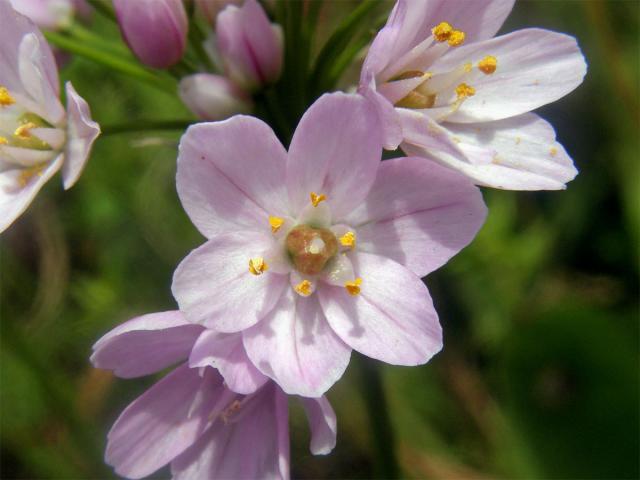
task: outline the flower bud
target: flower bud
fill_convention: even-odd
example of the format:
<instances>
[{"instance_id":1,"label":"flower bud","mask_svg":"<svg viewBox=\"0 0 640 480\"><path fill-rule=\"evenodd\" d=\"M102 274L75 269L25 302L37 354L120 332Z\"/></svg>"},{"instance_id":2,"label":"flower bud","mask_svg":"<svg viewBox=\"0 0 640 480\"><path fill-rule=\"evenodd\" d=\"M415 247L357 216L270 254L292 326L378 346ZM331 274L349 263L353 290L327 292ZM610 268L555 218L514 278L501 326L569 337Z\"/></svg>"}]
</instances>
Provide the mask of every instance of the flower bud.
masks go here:
<instances>
[{"instance_id":1,"label":"flower bud","mask_svg":"<svg viewBox=\"0 0 640 480\"><path fill-rule=\"evenodd\" d=\"M283 57L283 45L281 28L277 25L271 24L263 8L254 0L246 0L243 6L239 8L233 5L227 6L216 18L216 40L219 53L223 61L226 73L236 83L249 91L255 90L261 86L277 81L281 72Z\"/></svg>"},{"instance_id":2,"label":"flower bud","mask_svg":"<svg viewBox=\"0 0 640 480\"><path fill-rule=\"evenodd\" d=\"M70 0L11 0L11 4L16 11L26 16L40 28L48 30L57 30L68 27L72 23L74 11L74 3Z\"/></svg>"},{"instance_id":3,"label":"flower bud","mask_svg":"<svg viewBox=\"0 0 640 480\"><path fill-rule=\"evenodd\" d=\"M178 62L185 51L188 22L186 12L181 0L114 0L114 6L123 37L130 48L142 63L157 68L167 68Z\"/></svg>"},{"instance_id":4,"label":"flower bud","mask_svg":"<svg viewBox=\"0 0 640 480\"><path fill-rule=\"evenodd\" d=\"M199 117L206 120L221 120L239 113L249 113L252 108L252 102L249 95L225 77L212 74L201 73L184 77L179 83L179 95L188 108Z\"/></svg>"}]
</instances>

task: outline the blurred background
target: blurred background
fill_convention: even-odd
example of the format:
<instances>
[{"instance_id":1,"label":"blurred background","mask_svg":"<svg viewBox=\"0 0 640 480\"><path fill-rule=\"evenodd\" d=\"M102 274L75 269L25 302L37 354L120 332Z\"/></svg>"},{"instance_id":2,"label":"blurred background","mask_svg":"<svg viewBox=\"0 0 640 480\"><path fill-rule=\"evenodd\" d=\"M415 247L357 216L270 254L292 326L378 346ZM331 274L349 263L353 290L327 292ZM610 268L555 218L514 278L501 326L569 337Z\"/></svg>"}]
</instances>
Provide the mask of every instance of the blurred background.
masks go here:
<instances>
[{"instance_id":1,"label":"blurred background","mask_svg":"<svg viewBox=\"0 0 640 480\"><path fill-rule=\"evenodd\" d=\"M417 368L390 367L355 356L344 378L328 393L340 421L337 447L329 457L314 457L309 453L306 421L294 404L292 418L292 473L294 478L431 478L436 479L639 478L639 348L638 263L640 223L639 1L519 1L501 32L534 25L576 35L590 66L585 82L574 93L538 112L555 126L559 138L581 171L565 192L508 192L484 189L490 214L476 241L442 269L426 278L444 327L446 347L432 362ZM0 437L2 478L114 478L102 459L108 429L123 408L156 379L119 380L88 365L91 345L113 326L138 314L176 308L169 289L175 265L202 240L180 206L174 185L176 146L182 131L162 133L129 133L101 137L79 184L65 193L56 179L48 184L27 212L1 236ZM72 58L61 72L89 102L95 119L104 125L133 122L140 118L173 119L190 116L176 97L129 80L81 58ZM355 7L352 1L326 3L321 13L323 30L330 34L332 21ZM116 27L95 14L92 30L120 41ZM166 469L153 477L170 477ZM391 6L381 3L379 15Z\"/></svg>"}]
</instances>

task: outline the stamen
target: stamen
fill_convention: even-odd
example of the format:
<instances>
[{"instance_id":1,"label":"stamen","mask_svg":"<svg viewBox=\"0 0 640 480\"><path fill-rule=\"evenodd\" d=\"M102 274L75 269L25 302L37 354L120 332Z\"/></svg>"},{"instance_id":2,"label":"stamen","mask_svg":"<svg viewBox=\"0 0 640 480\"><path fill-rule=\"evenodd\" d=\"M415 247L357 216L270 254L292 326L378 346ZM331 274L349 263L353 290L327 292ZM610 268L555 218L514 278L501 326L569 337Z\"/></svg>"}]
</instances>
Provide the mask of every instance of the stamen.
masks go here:
<instances>
[{"instance_id":1,"label":"stamen","mask_svg":"<svg viewBox=\"0 0 640 480\"><path fill-rule=\"evenodd\" d=\"M552 147L549 152L551 156L555 157L557 155L558 151L558 149L554 147Z\"/></svg>"},{"instance_id":2,"label":"stamen","mask_svg":"<svg viewBox=\"0 0 640 480\"><path fill-rule=\"evenodd\" d=\"M410 70L402 73L390 79L391 82L396 81L415 78L425 75L425 72L418 70Z\"/></svg>"},{"instance_id":3,"label":"stamen","mask_svg":"<svg viewBox=\"0 0 640 480\"><path fill-rule=\"evenodd\" d=\"M312 293L312 284L310 281L305 279L306 280L302 280L299 284L294 287L294 290L301 295L306 297L311 295Z\"/></svg>"},{"instance_id":4,"label":"stamen","mask_svg":"<svg viewBox=\"0 0 640 480\"><path fill-rule=\"evenodd\" d=\"M9 140L8 142L7 138L0 136L0 145L5 145L9 143Z\"/></svg>"},{"instance_id":5,"label":"stamen","mask_svg":"<svg viewBox=\"0 0 640 480\"><path fill-rule=\"evenodd\" d=\"M459 30L455 30L450 33L450 34L447 40L450 46L456 47L457 46L461 45L464 41L466 36L464 32Z\"/></svg>"},{"instance_id":6,"label":"stamen","mask_svg":"<svg viewBox=\"0 0 640 480\"><path fill-rule=\"evenodd\" d=\"M268 266L262 257L256 257L249 260L249 271L254 275L258 276L262 274L268 270Z\"/></svg>"},{"instance_id":7,"label":"stamen","mask_svg":"<svg viewBox=\"0 0 640 480\"><path fill-rule=\"evenodd\" d=\"M455 90L458 100L466 98L475 95L475 91L476 92L474 88L465 83L462 83L457 86Z\"/></svg>"},{"instance_id":8,"label":"stamen","mask_svg":"<svg viewBox=\"0 0 640 480\"><path fill-rule=\"evenodd\" d=\"M358 276L354 281L350 282L346 282L344 286L348 293L352 296L357 296L361 291L362 279Z\"/></svg>"},{"instance_id":9,"label":"stamen","mask_svg":"<svg viewBox=\"0 0 640 480\"><path fill-rule=\"evenodd\" d=\"M32 122L28 122L16 128L14 135L15 136L22 139L27 139L31 137L30 129L34 128L38 128L36 124Z\"/></svg>"},{"instance_id":10,"label":"stamen","mask_svg":"<svg viewBox=\"0 0 640 480\"><path fill-rule=\"evenodd\" d=\"M9 106L15 103L14 99L10 94L7 88L0 86L0 105L4 107L5 106Z\"/></svg>"},{"instance_id":11,"label":"stamen","mask_svg":"<svg viewBox=\"0 0 640 480\"><path fill-rule=\"evenodd\" d=\"M442 22L436 26L432 29L432 33L436 41L441 42L447 41L451 35L453 31L453 27L449 23L445 22Z\"/></svg>"},{"instance_id":12,"label":"stamen","mask_svg":"<svg viewBox=\"0 0 640 480\"><path fill-rule=\"evenodd\" d=\"M284 219L279 217L273 216L269 216L269 223L273 234L277 233L284 223Z\"/></svg>"},{"instance_id":13,"label":"stamen","mask_svg":"<svg viewBox=\"0 0 640 480\"><path fill-rule=\"evenodd\" d=\"M478 69L484 73L488 75L494 73L497 68L497 58L489 55L480 60L478 64Z\"/></svg>"},{"instance_id":14,"label":"stamen","mask_svg":"<svg viewBox=\"0 0 640 480\"><path fill-rule=\"evenodd\" d=\"M350 231L349 231L339 238L340 243L344 246L352 249L355 248L356 242L356 236L354 232Z\"/></svg>"},{"instance_id":15,"label":"stamen","mask_svg":"<svg viewBox=\"0 0 640 480\"><path fill-rule=\"evenodd\" d=\"M319 195L314 192L310 192L310 198L312 203L314 207L317 207L319 203L326 200L326 195L322 194Z\"/></svg>"}]
</instances>

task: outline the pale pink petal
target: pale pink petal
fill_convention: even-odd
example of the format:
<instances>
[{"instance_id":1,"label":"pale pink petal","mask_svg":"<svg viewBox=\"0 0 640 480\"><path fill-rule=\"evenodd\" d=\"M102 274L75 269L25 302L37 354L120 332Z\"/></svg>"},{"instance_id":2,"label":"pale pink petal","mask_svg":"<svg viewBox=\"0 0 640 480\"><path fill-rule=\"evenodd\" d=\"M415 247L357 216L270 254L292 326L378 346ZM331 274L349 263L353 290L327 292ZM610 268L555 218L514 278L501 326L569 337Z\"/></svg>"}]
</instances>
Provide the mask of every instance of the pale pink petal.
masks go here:
<instances>
[{"instance_id":1,"label":"pale pink petal","mask_svg":"<svg viewBox=\"0 0 640 480\"><path fill-rule=\"evenodd\" d=\"M268 272L258 276L250 274L248 261L268 250L271 245L271 238L266 234L251 232L236 232L217 236L191 252L180 264L174 274L172 288L173 294L188 320L222 332L238 332L255 324L269 312L278 301L288 282L287 276Z\"/></svg>"},{"instance_id":2,"label":"pale pink petal","mask_svg":"<svg viewBox=\"0 0 640 480\"><path fill-rule=\"evenodd\" d=\"M251 97L227 78L223 76L205 73L198 73L181 78L179 85L179 96L189 109L199 117L206 120L223 120L235 114L242 113L250 113L253 106Z\"/></svg>"},{"instance_id":3,"label":"pale pink petal","mask_svg":"<svg viewBox=\"0 0 640 480\"><path fill-rule=\"evenodd\" d=\"M279 77L281 72L283 59L283 49L282 36L279 26L275 26L271 24L262 6L255 0L245 0L243 7L241 7L245 37L248 43L251 47L251 52L264 83L270 83L276 81Z\"/></svg>"},{"instance_id":4,"label":"pale pink petal","mask_svg":"<svg viewBox=\"0 0 640 480\"><path fill-rule=\"evenodd\" d=\"M362 88L359 92L371 101L379 117L381 124L383 139L383 145L386 150L395 150L402 141L402 127L399 121L397 112L393 105L381 94L370 88Z\"/></svg>"},{"instance_id":5,"label":"pale pink petal","mask_svg":"<svg viewBox=\"0 0 640 480\"><path fill-rule=\"evenodd\" d=\"M322 312L315 295L303 297L288 289L270 314L251 329L243 332L243 340L248 356L261 371L275 380L286 393L312 397L318 397L325 393L342 375L349 362L351 349L340 340L332 330Z\"/></svg>"},{"instance_id":6,"label":"pale pink petal","mask_svg":"<svg viewBox=\"0 0 640 480\"><path fill-rule=\"evenodd\" d=\"M27 17L39 27L48 30L56 30L68 27L72 24L74 7L71 0L10 0L12 5L18 12Z\"/></svg>"},{"instance_id":7,"label":"pale pink petal","mask_svg":"<svg viewBox=\"0 0 640 480\"><path fill-rule=\"evenodd\" d=\"M61 168L64 156L60 155L45 167L42 172L31 175L23 186L24 169L6 170L0 173L0 233L7 228L25 211L44 184Z\"/></svg>"},{"instance_id":8,"label":"pale pink petal","mask_svg":"<svg viewBox=\"0 0 640 480\"><path fill-rule=\"evenodd\" d=\"M297 213L309 203L310 192L326 195L335 219L340 218L363 200L375 178L382 151L382 135L377 113L373 104L360 95L339 93L322 95L304 114L294 134L290 148L286 174L290 200Z\"/></svg>"},{"instance_id":9,"label":"pale pink petal","mask_svg":"<svg viewBox=\"0 0 640 480\"><path fill-rule=\"evenodd\" d=\"M463 248L470 243L484 222L487 211L480 192L465 176L422 158L410 157L389 160L382 163L376 181L366 201L346 218L357 230L357 250L389 258L403 265L421 278L440 267Z\"/></svg>"},{"instance_id":10,"label":"pale pink petal","mask_svg":"<svg viewBox=\"0 0 640 480\"><path fill-rule=\"evenodd\" d=\"M217 369L223 377L226 384L232 391L243 394L249 394L254 392L268 381L268 377L262 374L253 364L246 354L241 333L231 334L218 333L212 330L205 330L196 341L189 358L189 364L192 368L210 366Z\"/></svg>"},{"instance_id":11,"label":"pale pink petal","mask_svg":"<svg viewBox=\"0 0 640 480\"><path fill-rule=\"evenodd\" d=\"M452 70L467 62L472 62L474 66L488 54L497 58L497 69L493 74L487 75L475 68L464 81L475 88L475 95L467 98L456 112L446 118L447 122L462 122L467 123L497 120L525 113L563 97L581 84L586 71L586 63L574 37L555 32L539 29L525 29L482 42L459 47L450 51L431 67L434 71L443 72Z\"/></svg>"},{"instance_id":12,"label":"pale pink petal","mask_svg":"<svg viewBox=\"0 0 640 480\"><path fill-rule=\"evenodd\" d=\"M207 237L233 230L243 229L269 231L268 216L289 216L288 200L285 181L286 151L268 125L256 118L245 116L236 116L223 122L203 123L191 126L181 140L179 150L177 174L177 189L183 206L198 229Z\"/></svg>"},{"instance_id":13,"label":"pale pink petal","mask_svg":"<svg viewBox=\"0 0 640 480\"><path fill-rule=\"evenodd\" d=\"M93 143L100 134L100 128L98 124L92 120L88 104L83 98L78 95L69 81L66 85L67 99L67 143L65 151L65 159L62 171L64 188L69 189L78 179L88 159Z\"/></svg>"},{"instance_id":14,"label":"pale pink petal","mask_svg":"<svg viewBox=\"0 0 640 480\"><path fill-rule=\"evenodd\" d=\"M336 415L327 398L323 396L320 398L301 398L302 403L305 410L311 431L310 451L315 455L325 455L331 452L336 445L337 425Z\"/></svg>"},{"instance_id":15,"label":"pale pink petal","mask_svg":"<svg viewBox=\"0 0 640 480\"><path fill-rule=\"evenodd\" d=\"M328 321L332 328L344 342L364 355L392 364L401 365L416 365L425 363L442 348L442 331L428 291L423 282L414 273L392 260L372 254L359 252L352 255L354 269L362 280L360 295L352 296L343 288L323 284L318 290L321 305Z\"/></svg>"},{"instance_id":16,"label":"pale pink petal","mask_svg":"<svg viewBox=\"0 0 640 480\"><path fill-rule=\"evenodd\" d=\"M468 176L477 184L497 188L515 190L555 190L565 188L565 184L573 179L577 173L575 166L563 147L556 141L554 129L549 123L534 114L530 113L500 121L477 124L448 124L451 133L459 142L460 148L468 155L468 163L445 155L416 148L410 145L403 145L403 149L409 154L424 156L457 170ZM482 161L488 157L488 162Z\"/></svg>"},{"instance_id":17,"label":"pale pink petal","mask_svg":"<svg viewBox=\"0 0 640 480\"><path fill-rule=\"evenodd\" d=\"M196 340L203 330L201 326L188 323L180 311L167 311L136 317L118 326L103 336L94 344L91 361L95 368L113 370L115 375L125 378L131 378L150 374L163 369L187 358Z\"/></svg>"},{"instance_id":18,"label":"pale pink petal","mask_svg":"<svg viewBox=\"0 0 640 480\"><path fill-rule=\"evenodd\" d=\"M405 0L399 0L397 8L399 14L404 11L402 18L394 20L393 24L397 25L400 21L400 33L394 43L390 57L396 59L404 54L430 36L432 28L442 22L449 22L454 28L465 32L467 43L490 38L497 32L512 9L515 0L474 0L470 1L434 0L425 1Z\"/></svg>"},{"instance_id":19,"label":"pale pink petal","mask_svg":"<svg viewBox=\"0 0 640 480\"><path fill-rule=\"evenodd\" d=\"M209 374L202 377L197 369L191 369L185 365L178 368L158 382L127 407L116 421L109 433L105 461L114 467L117 473L128 478L138 479L150 474L168 463L196 442L210 422L209 414L222 387L219 376Z\"/></svg>"},{"instance_id":20,"label":"pale pink petal","mask_svg":"<svg viewBox=\"0 0 640 480\"><path fill-rule=\"evenodd\" d=\"M408 4L403 0L399 0L394 6L384 27L378 33L374 39L367 53L362 69L360 84L369 84L372 78L378 74L393 61L394 53L397 53L396 48L396 43L402 36L402 30Z\"/></svg>"},{"instance_id":21,"label":"pale pink petal","mask_svg":"<svg viewBox=\"0 0 640 480\"><path fill-rule=\"evenodd\" d=\"M226 422L218 421L188 450L171 462L171 473L174 480L219 479L249 480L260 479L287 480L289 476L289 437L287 397L272 383L266 385L243 405L237 414Z\"/></svg>"}]
</instances>

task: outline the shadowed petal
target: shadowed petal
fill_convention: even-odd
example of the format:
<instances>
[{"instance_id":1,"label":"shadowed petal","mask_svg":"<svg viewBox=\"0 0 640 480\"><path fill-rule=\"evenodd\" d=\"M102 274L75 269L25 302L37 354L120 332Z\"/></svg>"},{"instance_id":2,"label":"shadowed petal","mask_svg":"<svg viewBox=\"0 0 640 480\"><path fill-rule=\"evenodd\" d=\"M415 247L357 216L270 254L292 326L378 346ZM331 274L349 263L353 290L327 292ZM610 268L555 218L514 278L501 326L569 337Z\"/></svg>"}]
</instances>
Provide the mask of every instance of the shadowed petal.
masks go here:
<instances>
[{"instance_id":1,"label":"shadowed petal","mask_svg":"<svg viewBox=\"0 0 640 480\"><path fill-rule=\"evenodd\" d=\"M352 256L354 269L363 280L360 294L352 297L345 288L323 285L318 291L321 305L329 323L338 336L354 349L365 355L391 364L402 365L416 365L425 363L442 348L442 331L427 288L418 277L407 269L392 260L367 253L357 253Z\"/></svg>"},{"instance_id":2,"label":"shadowed petal","mask_svg":"<svg viewBox=\"0 0 640 480\"><path fill-rule=\"evenodd\" d=\"M390 258L422 277L440 267L472 241L484 221L487 211L478 188L465 176L422 158L410 157L389 160L382 163L375 183L366 201L350 214L347 221L358 229L358 250Z\"/></svg>"},{"instance_id":3,"label":"shadowed petal","mask_svg":"<svg viewBox=\"0 0 640 480\"><path fill-rule=\"evenodd\" d=\"M97 368L113 370L115 375L125 378L131 378L150 374L172 365L187 358L196 340L202 331L204 327L188 323L180 311L167 311L140 316L132 319L118 326L103 336L94 344L91 359L92 364Z\"/></svg>"},{"instance_id":4,"label":"shadowed petal","mask_svg":"<svg viewBox=\"0 0 640 480\"><path fill-rule=\"evenodd\" d=\"M342 375L348 364L351 350L344 342L337 337L326 321L315 295L306 298L298 295L292 289L288 289L270 314L251 329L243 333L244 344L249 357L262 372L275 380L286 393L312 397L318 397L328 390Z\"/></svg>"},{"instance_id":5,"label":"shadowed petal","mask_svg":"<svg viewBox=\"0 0 640 480\"><path fill-rule=\"evenodd\" d=\"M311 431L311 437L310 450L315 455L325 455L331 452L336 445L337 425L336 415L327 398L324 396L320 398L301 398L303 406L306 412Z\"/></svg>"},{"instance_id":6,"label":"shadowed petal","mask_svg":"<svg viewBox=\"0 0 640 480\"><path fill-rule=\"evenodd\" d=\"M215 404L215 399L222 387L219 375L212 371L210 375L200 376L198 369L191 369L185 365L178 368L158 382L127 407L117 420L108 435L108 442L105 458L106 462L115 467L117 474L130 478L138 479L150 474L169 462L193 444L200 436L209 423L208 415Z\"/></svg>"},{"instance_id":7,"label":"shadowed petal","mask_svg":"<svg viewBox=\"0 0 640 480\"><path fill-rule=\"evenodd\" d=\"M249 270L249 260L254 257L263 255L271 246L272 239L266 234L251 232L236 232L217 236L191 252L180 264L174 274L172 288L173 295L189 321L202 324L209 328L228 333L240 331L253 325L266 315L278 301L288 281L288 277L267 271L261 275L252 275Z\"/></svg>"}]
</instances>

